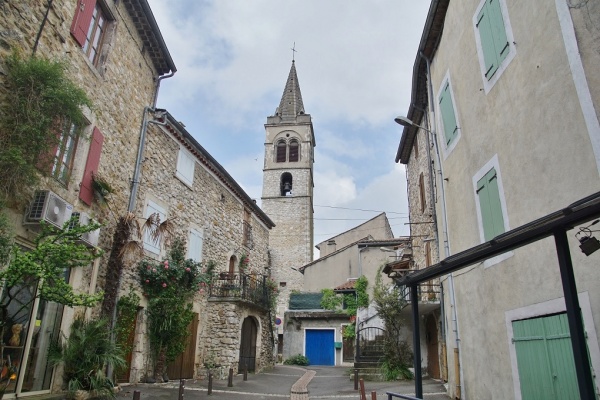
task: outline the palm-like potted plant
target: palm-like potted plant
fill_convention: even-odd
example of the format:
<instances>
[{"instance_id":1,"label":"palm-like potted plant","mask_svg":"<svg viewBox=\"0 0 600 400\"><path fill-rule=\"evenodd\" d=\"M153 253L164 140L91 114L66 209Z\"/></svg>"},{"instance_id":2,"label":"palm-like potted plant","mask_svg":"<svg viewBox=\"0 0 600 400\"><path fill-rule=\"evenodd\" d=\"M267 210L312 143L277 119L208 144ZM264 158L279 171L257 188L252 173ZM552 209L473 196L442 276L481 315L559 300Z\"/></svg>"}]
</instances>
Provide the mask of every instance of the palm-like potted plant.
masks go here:
<instances>
[{"instance_id":1,"label":"palm-like potted plant","mask_svg":"<svg viewBox=\"0 0 600 400\"><path fill-rule=\"evenodd\" d=\"M58 340L51 344L49 351L49 360L52 365L63 365L63 384L70 398L84 397L81 392L87 392L89 397L100 398L115 398L114 385L111 379L105 375L104 371L110 365L114 368L124 368L126 363L119 348L110 339L108 319L101 319L86 321L80 318L74 320L69 337Z\"/></svg>"}]
</instances>

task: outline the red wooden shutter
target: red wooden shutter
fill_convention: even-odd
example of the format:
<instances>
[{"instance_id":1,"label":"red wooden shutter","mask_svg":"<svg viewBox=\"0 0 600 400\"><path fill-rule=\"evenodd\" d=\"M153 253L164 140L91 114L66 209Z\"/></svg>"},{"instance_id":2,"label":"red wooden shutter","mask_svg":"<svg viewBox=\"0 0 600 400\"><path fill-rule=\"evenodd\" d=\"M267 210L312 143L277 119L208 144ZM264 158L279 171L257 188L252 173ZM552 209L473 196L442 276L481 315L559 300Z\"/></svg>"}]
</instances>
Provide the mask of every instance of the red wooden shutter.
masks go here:
<instances>
[{"instance_id":1,"label":"red wooden shutter","mask_svg":"<svg viewBox=\"0 0 600 400\"><path fill-rule=\"evenodd\" d=\"M71 33L74 37L79 45L83 47L85 43L95 7L96 3L96 0L77 0L77 6L72 24L70 30Z\"/></svg>"},{"instance_id":2,"label":"red wooden shutter","mask_svg":"<svg viewBox=\"0 0 600 400\"><path fill-rule=\"evenodd\" d=\"M88 205L91 205L94 195L93 196L92 175L97 173L99 164L104 137L97 127L94 127L89 152L83 177L80 187L80 191L79 196L82 201Z\"/></svg>"}]
</instances>

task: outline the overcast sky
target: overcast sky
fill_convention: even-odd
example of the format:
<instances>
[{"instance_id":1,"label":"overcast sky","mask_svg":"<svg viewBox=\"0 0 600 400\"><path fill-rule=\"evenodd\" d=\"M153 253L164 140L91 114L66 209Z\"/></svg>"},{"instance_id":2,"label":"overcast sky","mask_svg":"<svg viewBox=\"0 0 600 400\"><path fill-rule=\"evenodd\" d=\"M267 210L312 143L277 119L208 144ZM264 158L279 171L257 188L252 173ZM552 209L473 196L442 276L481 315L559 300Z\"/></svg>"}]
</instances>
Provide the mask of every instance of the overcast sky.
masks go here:
<instances>
[{"instance_id":1,"label":"overcast sky","mask_svg":"<svg viewBox=\"0 0 600 400\"><path fill-rule=\"evenodd\" d=\"M148 0L178 71L175 76L162 82L157 106L167 109L234 178L260 205L266 117L275 114L292 62L292 45L296 45L295 62L305 109L312 117L316 141L314 171L315 239L317 243L353 227L385 211L396 236L409 235L405 168L394 161L402 130L392 119L407 112L410 100L413 65L430 1L423 0L182 0L178 1Z\"/></svg>"}]
</instances>

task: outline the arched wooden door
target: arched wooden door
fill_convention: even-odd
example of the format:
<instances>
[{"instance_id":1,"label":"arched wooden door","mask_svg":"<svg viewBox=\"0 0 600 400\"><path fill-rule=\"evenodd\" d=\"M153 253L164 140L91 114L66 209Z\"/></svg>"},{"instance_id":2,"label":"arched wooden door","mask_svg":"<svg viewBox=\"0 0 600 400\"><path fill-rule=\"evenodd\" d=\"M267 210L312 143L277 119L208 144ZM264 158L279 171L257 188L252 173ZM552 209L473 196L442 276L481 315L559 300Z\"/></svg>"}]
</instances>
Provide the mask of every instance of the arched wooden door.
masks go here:
<instances>
[{"instance_id":1,"label":"arched wooden door","mask_svg":"<svg viewBox=\"0 0 600 400\"><path fill-rule=\"evenodd\" d=\"M252 317L246 317L242 325L240 347L238 371L243 371L246 366L249 371L255 371L256 356L257 326L255 319Z\"/></svg>"}]
</instances>

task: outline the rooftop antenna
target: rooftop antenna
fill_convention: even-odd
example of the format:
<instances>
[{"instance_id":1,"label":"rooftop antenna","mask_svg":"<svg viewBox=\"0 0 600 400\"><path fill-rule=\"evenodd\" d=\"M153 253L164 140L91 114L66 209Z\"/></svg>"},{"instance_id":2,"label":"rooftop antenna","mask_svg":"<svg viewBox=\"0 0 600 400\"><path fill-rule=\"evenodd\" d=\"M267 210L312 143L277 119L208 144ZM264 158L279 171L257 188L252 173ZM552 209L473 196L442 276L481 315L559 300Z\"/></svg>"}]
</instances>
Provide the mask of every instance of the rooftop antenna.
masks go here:
<instances>
[{"instance_id":1,"label":"rooftop antenna","mask_svg":"<svg viewBox=\"0 0 600 400\"><path fill-rule=\"evenodd\" d=\"M291 61L295 62L295 52L296 54L297 50L295 50L295 43L294 41L293 47L291 49L293 53L293 60Z\"/></svg>"}]
</instances>

